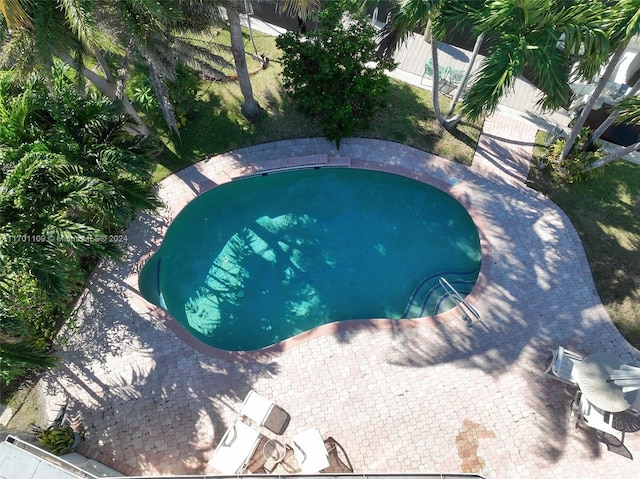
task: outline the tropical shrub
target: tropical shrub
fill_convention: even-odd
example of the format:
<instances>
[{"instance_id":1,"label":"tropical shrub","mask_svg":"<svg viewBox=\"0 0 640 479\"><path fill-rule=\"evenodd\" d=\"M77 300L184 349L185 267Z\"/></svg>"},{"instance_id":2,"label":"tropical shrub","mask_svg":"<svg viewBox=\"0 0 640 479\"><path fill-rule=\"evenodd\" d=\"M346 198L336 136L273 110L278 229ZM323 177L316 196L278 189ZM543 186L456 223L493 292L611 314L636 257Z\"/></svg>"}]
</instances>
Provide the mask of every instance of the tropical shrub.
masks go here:
<instances>
[{"instance_id":1,"label":"tropical shrub","mask_svg":"<svg viewBox=\"0 0 640 479\"><path fill-rule=\"evenodd\" d=\"M176 72L176 81L167 84L166 92L173 107L177 129L183 128L195 110L196 104L196 98L201 80L197 72L182 63L178 63L175 68ZM131 84L131 97L135 105L140 108L157 128L162 128L165 123L157 96L149 77L140 73L133 76Z\"/></svg>"},{"instance_id":2,"label":"tropical shrub","mask_svg":"<svg viewBox=\"0 0 640 479\"><path fill-rule=\"evenodd\" d=\"M288 32L278 37L275 44L282 50L283 75L283 87L302 113L310 117L318 119L327 138L339 147L341 139L354 134L357 129L367 129L376 111L386 105L390 87L385 71L393 69L393 62L388 59L379 59L376 55L375 28L359 14L344 12L350 2L336 1L327 3L319 15L320 27L307 34L299 32Z\"/></svg>"},{"instance_id":3,"label":"tropical shrub","mask_svg":"<svg viewBox=\"0 0 640 479\"><path fill-rule=\"evenodd\" d=\"M585 150L585 145L590 133L589 128L584 128L579 135L578 140L574 144L569 154L564 158L560 159L561 155L566 143L566 138L558 138L550 145L547 157L547 163L552 169L555 175L564 181L571 183L584 181L600 174L597 170L586 170L591 164L603 156L599 144L594 144L593 147Z\"/></svg>"},{"instance_id":4,"label":"tropical shrub","mask_svg":"<svg viewBox=\"0 0 640 479\"><path fill-rule=\"evenodd\" d=\"M37 441L53 454L60 455L70 451L77 437L73 429L67 425L60 425L58 426L52 426L45 429L43 428L35 427L35 435Z\"/></svg>"},{"instance_id":5,"label":"tropical shrub","mask_svg":"<svg viewBox=\"0 0 640 479\"><path fill-rule=\"evenodd\" d=\"M118 234L129 222L137 210L153 208L158 204L150 187L151 172L158 147L152 138L131 135L128 131L129 119L116 104L93 92L80 97L69 69L55 67L52 82L46 82L40 75L32 75L22 83L16 81L12 72L0 72L0 276L0 351L4 357L0 364L0 380L6 383L29 366L50 367L56 360L46 360L47 348L55 333L57 320L64 314L86 277L86 270L102 256L119 257L124 246ZM31 348L40 355L25 354Z\"/></svg>"}]
</instances>

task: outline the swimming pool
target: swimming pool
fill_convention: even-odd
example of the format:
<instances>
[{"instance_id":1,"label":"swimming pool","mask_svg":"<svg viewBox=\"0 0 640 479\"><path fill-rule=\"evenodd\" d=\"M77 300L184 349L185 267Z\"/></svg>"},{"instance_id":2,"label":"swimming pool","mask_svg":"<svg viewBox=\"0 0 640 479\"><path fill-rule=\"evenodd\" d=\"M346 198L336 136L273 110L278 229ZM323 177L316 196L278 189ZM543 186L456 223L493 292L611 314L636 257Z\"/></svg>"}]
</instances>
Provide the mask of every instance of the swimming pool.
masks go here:
<instances>
[{"instance_id":1,"label":"swimming pool","mask_svg":"<svg viewBox=\"0 0 640 479\"><path fill-rule=\"evenodd\" d=\"M384 318L399 319L443 312L455 303L443 301L443 292L438 290L438 278L444 276L463 293L470 292L480 270L481 254L478 230L464 207L443 191L410 178L378 171L341 168L322 168L280 172L238 180L218 186L189 203L172 223L159 250L145 265L139 276L139 290L147 300L165 309L192 334L208 345L231 351L260 349L329 322L356 319Z\"/></svg>"}]
</instances>

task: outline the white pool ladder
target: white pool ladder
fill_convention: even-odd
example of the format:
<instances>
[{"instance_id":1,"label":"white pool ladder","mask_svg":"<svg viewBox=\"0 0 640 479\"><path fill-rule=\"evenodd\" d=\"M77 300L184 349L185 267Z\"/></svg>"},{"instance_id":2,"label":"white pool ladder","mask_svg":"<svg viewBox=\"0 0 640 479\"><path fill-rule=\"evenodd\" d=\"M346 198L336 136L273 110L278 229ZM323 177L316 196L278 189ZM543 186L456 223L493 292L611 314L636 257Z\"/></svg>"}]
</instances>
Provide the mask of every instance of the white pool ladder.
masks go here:
<instances>
[{"instance_id":1,"label":"white pool ladder","mask_svg":"<svg viewBox=\"0 0 640 479\"><path fill-rule=\"evenodd\" d=\"M456 304L463 314L463 319L470 327L474 321L470 316L475 317L479 322L481 319L480 313L463 298L459 293L444 277L439 277L439 283L446 292L456 303Z\"/></svg>"}]
</instances>

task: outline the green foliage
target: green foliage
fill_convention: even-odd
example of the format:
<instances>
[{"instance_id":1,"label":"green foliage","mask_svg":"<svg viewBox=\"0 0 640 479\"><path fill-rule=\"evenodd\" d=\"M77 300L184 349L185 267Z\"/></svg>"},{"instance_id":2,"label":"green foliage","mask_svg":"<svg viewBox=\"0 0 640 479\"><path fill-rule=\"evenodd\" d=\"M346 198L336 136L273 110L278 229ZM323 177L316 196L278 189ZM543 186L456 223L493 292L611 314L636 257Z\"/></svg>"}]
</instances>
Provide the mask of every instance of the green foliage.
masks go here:
<instances>
[{"instance_id":1,"label":"green foliage","mask_svg":"<svg viewBox=\"0 0 640 479\"><path fill-rule=\"evenodd\" d=\"M58 358L46 349L40 346L30 338L13 338L9 339L0 337L0 385L8 386L12 380L26 373L28 370L50 368L58 365Z\"/></svg>"},{"instance_id":2,"label":"green foliage","mask_svg":"<svg viewBox=\"0 0 640 479\"><path fill-rule=\"evenodd\" d=\"M356 130L368 128L376 111L386 105L390 87L389 80L383 71L393 69L393 62L376 58L375 31L368 21L359 16L343 14L348 2L329 2L319 16L321 27L306 35L296 32L289 32L277 38L277 46L282 50L283 74L283 86L301 111L307 116L317 118L321 125L327 138L339 146L341 139L354 134Z\"/></svg>"},{"instance_id":3,"label":"green foliage","mask_svg":"<svg viewBox=\"0 0 640 479\"><path fill-rule=\"evenodd\" d=\"M66 425L61 425L59 426L52 426L45 429L36 427L35 430L35 435L38 442L44 446L47 450L56 455L60 455L64 453L69 452L75 441L75 434L72 428Z\"/></svg>"},{"instance_id":4,"label":"green foliage","mask_svg":"<svg viewBox=\"0 0 640 479\"><path fill-rule=\"evenodd\" d=\"M183 128L196 109L196 98L201 81L197 73L186 65L179 63L176 67L176 81L167 83L167 91L171 104L173 105L177 128ZM162 128L164 120L156 94L148 76L140 73L133 77L130 88L132 101L140 108L157 128Z\"/></svg>"},{"instance_id":5,"label":"green foliage","mask_svg":"<svg viewBox=\"0 0 640 479\"><path fill-rule=\"evenodd\" d=\"M569 183L581 182L599 176L602 172L599 170L586 170L592 163L600 159L603 155L597 144L591 149L585 151L585 144L589 136L590 130L587 128L583 128L580 133L578 139L574 144L569 154L564 159L559 160L562 151L566 143L566 138L559 138L550 145L547 157L547 162L557 177L562 180Z\"/></svg>"},{"instance_id":6,"label":"green foliage","mask_svg":"<svg viewBox=\"0 0 640 479\"><path fill-rule=\"evenodd\" d=\"M12 72L0 72L0 269L2 281L0 285L0 348L3 360L0 364L0 380L6 383L27 368L52 367L56 360L46 351L57 327L56 322L65 311L85 278L83 266L102 256L119 257L123 244L108 239L124 228L137 210L156 207L157 201L150 189L150 175L157 146L151 138L133 137L127 131L129 120L114 103L93 93L81 98L67 68L55 67L52 73L53 81L47 83L42 76L32 75L23 83L16 82Z\"/></svg>"},{"instance_id":7,"label":"green foliage","mask_svg":"<svg viewBox=\"0 0 640 479\"><path fill-rule=\"evenodd\" d=\"M608 43L605 32L601 26L609 8L604 2L551 0L496 0L489 2L478 0L469 0L462 2L450 1L442 2L439 14L435 19L434 29L441 35L470 28L475 35L484 34L488 52L482 67L474 77L473 84L463 101L462 115L474 120L495 111L502 96L513 89L516 79L528 70L534 83L544 94L538 103L543 109L552 110L566 105L570 97L570 65L580 52L585 51L580 56L577 66L577 74L583 77L592 76L599 68L608 55ZM556 48L560 41L565 49Z\"/></svg>"}]
</instances>

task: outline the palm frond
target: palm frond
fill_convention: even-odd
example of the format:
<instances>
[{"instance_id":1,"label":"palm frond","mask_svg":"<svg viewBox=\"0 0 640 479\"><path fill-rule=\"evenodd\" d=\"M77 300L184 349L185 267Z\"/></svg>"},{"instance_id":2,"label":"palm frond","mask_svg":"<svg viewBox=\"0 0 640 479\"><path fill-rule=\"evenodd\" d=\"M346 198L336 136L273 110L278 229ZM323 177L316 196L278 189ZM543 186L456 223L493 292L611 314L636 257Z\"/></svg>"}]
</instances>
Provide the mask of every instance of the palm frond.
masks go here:
<instances>
[{"instance_id":1,"label":"palm frond","mask_svg":"<svg viewBox=\"0 0 640 479\"><path fill-rule=\"evenodd\" d=\"M632 96L624 99L616 105L616 110L620 112L615 122L622 123L627 123L636 125L640 125L640 97L636 96Z\"/></svg>"},{"instance_id":2,"label":"palm frond","mask_svg":"<svg viewBox=\"0 0 640 479\"><path fill-rule=\"evenodd\" d=\"M0 10L9 29L31 28L32 24L29 14L25 10L20 0L0 0Z\"/></svg>"},{"instance_id":3,"label":"palm frond","mask_svg":"<svg viewBox=\"0 0 640 479\"><path fill-rule=\"evenodd\" d=\"M57 0L60 9L64 14L66 22L77 37L85 46L91 45L97 32L95 20L92 13L95 7L90 0Z\"/></svg>"},{"instance_id":4,"label":"palm frond","mask_svg":"<svg viewBox=\"0 0 640 479\"><path fill-rule=\"evenodd\" d=\"M58 365L60 361L58 357L47 351L39 347L32 342L21 338L12 338L0 335L0 356L3 359L0 363L0 367L3 370L10 368L26 370L27 369L45 369L54 367Z\"/></svg>"},{"instance_id":5,"label":"palm frond","mask_svg":"<svg viewBox=\"0 0 640 479\"><path fill-rule=\"evenodd\" d=\"M312 14L319 12L321 8L321 4L320 0L282 0L280 4L280 13L286 13L293 17L298 17L306 21Z\"/></svg>"},{"instance_id":6,"label":"palm frond","mask_svg":"<svg viewBox=\"0 0 640 479\"><path fill-rule=\"evenodd\" d=\"M538 101L538 105L544 110L553 110L567 105L572 92L569 83L569 67L566 55L559 49L554 46L548 48L536 48L526 50L526 63L537 66L531 70L534 82L543 93L543 97Z\"/></svg>"},{"instance_id":7,"label":"palm frond","mask_svg":"<svg viewBox=\"0 0 640 479\"><path fill-rule=\"evenodd\" d=\"M468 28L474 28L479 19L484 16L483 11L486 3L482 0L467 0L463 1L445 1L441 3L438 15L433 18L432 27L434 33L438 38L442 38L448 33L459 33Z\"/></svg>"},{"instance_id":8,"label":"palm frond","mask_svg":"<svg viewBox=\"0 0 640 479\"><path fill-rule=\"evenodd\" d=\"M462 114L469 117L473 122L485 114L492 114L497 107L502 96L512 88L517 77L522 74L525 66L525 60L520 38L516 36L511 36L503 39L503 43L495 47L490 55L486 57L480 69L476 74L475 81L464 99L462 105Z\"/></svg>"},{"instance_id":9,"label":"palm frond","mask_svg":"<svg viewBox=\"0 0 640 479\"><path fill-rule=\"evenodd\" d=\"M380 39L378 53L385 57L391 57L396 51L416 29L425 29L431 19L435 17L436 10L439 6L440 0L406 0L392 10L391 15L390 22L385 25L379 35Z\"/></svg>"}]
</instances>

